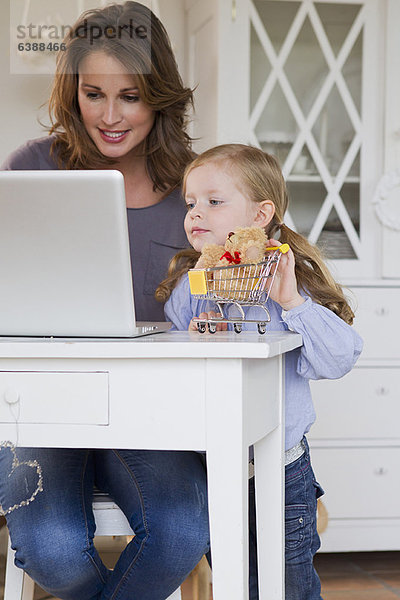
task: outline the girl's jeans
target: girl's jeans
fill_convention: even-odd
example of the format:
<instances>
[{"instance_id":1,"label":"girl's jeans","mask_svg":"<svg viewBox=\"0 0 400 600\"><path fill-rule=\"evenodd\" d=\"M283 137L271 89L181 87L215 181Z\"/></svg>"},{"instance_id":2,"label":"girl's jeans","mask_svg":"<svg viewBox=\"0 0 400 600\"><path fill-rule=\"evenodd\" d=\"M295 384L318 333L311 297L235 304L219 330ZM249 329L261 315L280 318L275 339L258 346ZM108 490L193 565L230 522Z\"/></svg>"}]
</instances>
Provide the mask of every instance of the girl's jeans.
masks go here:
<instances>
[{"instance_id":1,"label":"girl's jeans","mask_svg":"<svg viewBox=\"0 0 400 600\"><path fill-rule=\"evenodd\" d=\"M317 498L323 494L323 490L316 480L311 466L308 445L304 437L306 449L303 455L285 468L285 600L321 600L321 590L320 581L313 565L314 556L320 546L320 542L316 526L316 520ZM254 482L254 478L250 481L249 516L250 536L249 540L250 550L250 600L258 600L257 560L256 551L256 524Z\"/></svg>"},{"instance_id":2,"label":"girl's jeans","mask_svg":"<svg viewBox=\"0 0 400 600\"><path fill-rule=\"evenodd\" d=\"M209 548L206 474L203 457L194 452L17 448L19 463L36 459L43 469L43 489L29 505L21 507L6 516L12 543L16 553L15 562L49 593L64 600L165 600L182 582ZM102 562L93 544L95 526L92 508L93 485L110 495L125 513L135 535L121 555L113 571L108 570ZM37 476L35 469L23 463L11 474L12 457L9 449L0 449L0 500L3 510L28 498L36 488Z\"/></svg>"}]
</instances>

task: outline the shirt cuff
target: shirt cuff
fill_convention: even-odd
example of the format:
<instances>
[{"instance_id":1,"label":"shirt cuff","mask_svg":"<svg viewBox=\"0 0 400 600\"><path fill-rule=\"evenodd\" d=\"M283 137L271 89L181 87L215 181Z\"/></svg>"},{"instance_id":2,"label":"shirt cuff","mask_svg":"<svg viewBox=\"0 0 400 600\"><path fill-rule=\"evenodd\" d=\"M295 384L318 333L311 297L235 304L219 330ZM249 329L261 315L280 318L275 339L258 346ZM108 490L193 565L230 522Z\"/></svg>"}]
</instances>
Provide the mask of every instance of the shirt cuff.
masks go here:
<instances>
[{"instance_id":1,"label":"shirt cuff","mask_svg":"<svg viewBox=\"0 0 400 600\"><path fill-rule=\"evenodd\" d=\"M283 309L281 313L281 317L284 322L288 325L289 330L293 331L289 324L290 320L300 314L305 310L307 310L311 307L312 303L312 299L308 296L303 303L297 306L292 309L287 311Z\"/></svg>"}]
</instances>

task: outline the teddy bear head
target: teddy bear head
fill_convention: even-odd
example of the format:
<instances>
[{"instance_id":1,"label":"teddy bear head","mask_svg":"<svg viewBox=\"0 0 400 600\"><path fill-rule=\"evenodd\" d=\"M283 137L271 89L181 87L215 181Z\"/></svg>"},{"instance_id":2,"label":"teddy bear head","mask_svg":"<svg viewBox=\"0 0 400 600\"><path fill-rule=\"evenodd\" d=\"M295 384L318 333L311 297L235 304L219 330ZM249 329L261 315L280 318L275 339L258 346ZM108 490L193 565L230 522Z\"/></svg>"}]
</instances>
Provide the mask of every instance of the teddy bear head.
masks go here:
<instances>
[{"instance_id":1,"label":"teddy bear head","mask_svg":"<svg viewBox=\"0 0 400 600\"><path fill-rule=\"evenodd\" d=\"M248 264L255 264L261 262L264 258L268 239L263 228L253 226L249 227L238 228L233 232L228 235L225 244L225 253L224 257L233 264L245 263Z\"/></svg>"}]
</instances>

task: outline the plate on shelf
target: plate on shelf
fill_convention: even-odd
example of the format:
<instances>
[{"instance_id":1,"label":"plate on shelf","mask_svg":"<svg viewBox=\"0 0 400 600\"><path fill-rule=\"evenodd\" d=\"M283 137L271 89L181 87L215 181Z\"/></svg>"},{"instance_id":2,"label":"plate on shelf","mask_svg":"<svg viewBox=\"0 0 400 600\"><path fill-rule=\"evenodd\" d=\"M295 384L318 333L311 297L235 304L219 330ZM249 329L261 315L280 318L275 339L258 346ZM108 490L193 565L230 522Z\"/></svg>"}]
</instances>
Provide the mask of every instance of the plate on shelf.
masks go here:
<instances>
[{"instance_id":1,"label":"plate on shelf","mask_svg":"<svg viewBox=\"0 0 400 600\"><path fill-rule=\"evenodd\" d=\"M329 231L323 230L318 240L318 245L329 259L353 259L357 258L353 248L347 236L346 232L342 231Z\"/></svg>"},{"instance_id":2,"label":"plate on shelf","mask_svg":"<svg viewBox=\"0 0 400 600\"><path fill-rule=\"evenodd\" d=\"M319 173L312 169L305 169L301 171L292 171L291 175L294 176L308 176L310 175L319 176Z\"/></svg>"}]
</instances>

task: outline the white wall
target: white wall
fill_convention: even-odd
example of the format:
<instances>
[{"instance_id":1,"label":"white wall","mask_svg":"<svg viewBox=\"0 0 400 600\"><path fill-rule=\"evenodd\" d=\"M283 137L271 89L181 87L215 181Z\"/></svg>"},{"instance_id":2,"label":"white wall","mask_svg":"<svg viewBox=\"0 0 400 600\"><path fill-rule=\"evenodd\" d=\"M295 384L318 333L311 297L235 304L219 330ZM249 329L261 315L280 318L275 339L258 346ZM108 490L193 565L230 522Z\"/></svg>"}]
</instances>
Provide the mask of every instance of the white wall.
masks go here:
<instances>
[{"instance_id":1,"label":"white wall","mask_svg":"<svg viewBox=\"0 0 400 600\"><path fill-rule=\"evenodd\" d=\"M36 121L40 113L39 106L47 99L51 77L44 76L10 75L9 58L10 54L9 45L9 1L3 0L0 4L0 67L1 85L0 108L1 129L0 146L0 164L9 152L26 140L41 135L42 130Z\"/></svg>"},{"instance_id":2,"label":"white wall","mask_svg":"<svg viewBox=\"0 0 400 600\"><path fill-rule=\"evenodd\" d=\"M16 75L10 74L9 58L10 54L10 37L9 33L10 13L10 2L17 3L23 8L26 0L0 0L0 74L1 78L0 101L0 125L1 129L0 144L0 165L10 152L27 140L44 135L45 131L38 122L38 117L48 125L47 111L45 107L40 109L41 105L46 102L50 91L52 78L50 75ZM170 36L181 73L185 73L184 29L185 23L184 0L143 0L143 4L152 5L162 20ZM62 5L69 5L78 15L81 8L85 9L106 4L103 0L62 0ZM54 10L54 4L61 0L31 0L31 8L41 3L45 6L51 6Z\"/></svg>"},{"instance_id":3,"label":"white wall","mask_svg":"<svg viewBox=\"0 0 400 600\"><path fill-rule=\"evenodd\" d=\"M177 61L182 78L185 78L186 67L185 44L185 34L186 22L185 5L184 0L158 0L159 10L159 17L163 23L170 37L172 45Z\"/></svg>"}]
</instances>

